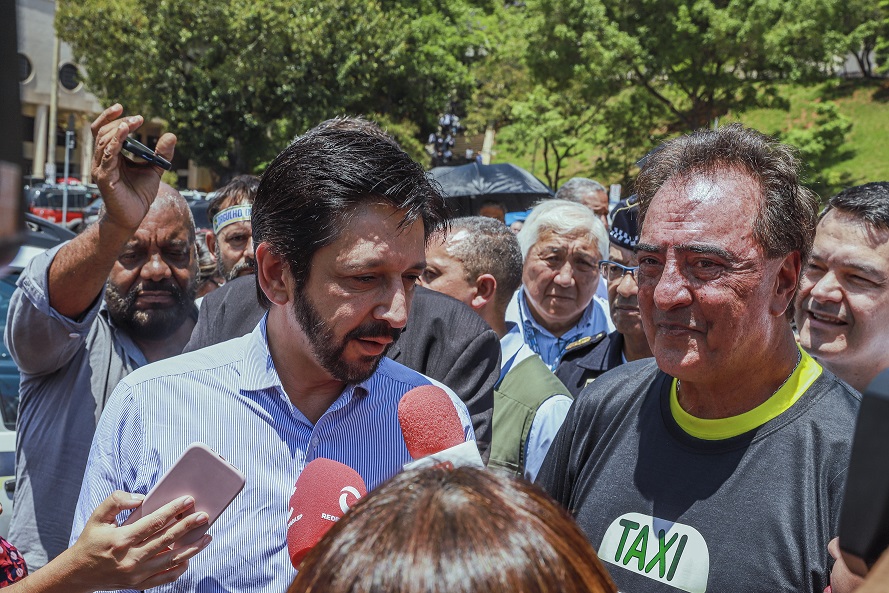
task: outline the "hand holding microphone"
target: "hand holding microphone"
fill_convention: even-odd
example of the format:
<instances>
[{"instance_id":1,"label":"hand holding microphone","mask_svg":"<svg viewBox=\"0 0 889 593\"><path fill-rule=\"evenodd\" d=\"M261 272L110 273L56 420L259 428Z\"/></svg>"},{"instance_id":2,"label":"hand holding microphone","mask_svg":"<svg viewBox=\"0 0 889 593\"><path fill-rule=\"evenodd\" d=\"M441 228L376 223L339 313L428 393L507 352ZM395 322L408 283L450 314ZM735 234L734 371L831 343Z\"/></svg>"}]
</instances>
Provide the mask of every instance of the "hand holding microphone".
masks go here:
<instances>
[{"instance_id":1,"label":"hand holding microphone","mask_svg":"<svg viewBox=\"0 0 889 593\"><path fill-rule=\"evenodd\" d=\"M400 400L398 408L398 417L404 440L409 453L414 460L403 467L407 470L437 465L451 467L471 466L484 469L484 465L475 442L465 440L463 425L449 395L442 388L432 385L425 385L410 390Z\"/></svg>"},{"instance_id":2,"label":"hand holding microphone","mask_svg":"<svg viewBox=\"0 0 889 593\"><path fill-rule=\"evenodd\" d=\"M357 500L366 495L366 487L362 478L353 468L336 461L324 458L316 458L306 465L296 482L294 491L290 498L290 516L288 520L287 540L290 557L294 567L298 568L304 558L333 525L340 519Z\"/></svg>"}]
</instances>

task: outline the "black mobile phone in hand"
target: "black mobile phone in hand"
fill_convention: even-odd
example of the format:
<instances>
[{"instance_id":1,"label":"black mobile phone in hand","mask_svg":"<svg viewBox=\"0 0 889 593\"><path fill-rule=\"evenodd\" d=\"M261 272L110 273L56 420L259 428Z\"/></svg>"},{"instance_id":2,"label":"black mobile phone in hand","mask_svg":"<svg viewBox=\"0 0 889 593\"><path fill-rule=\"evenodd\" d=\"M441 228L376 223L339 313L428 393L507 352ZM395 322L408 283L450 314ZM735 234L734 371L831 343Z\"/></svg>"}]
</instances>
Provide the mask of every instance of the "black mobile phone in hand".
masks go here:
<instances>
[{"instance_id":1,"label":"black mobile phone in hand","mask_svg":"<svg viewBox=\"0 0 889 593\"><path fill-rule=\"evenodd\" d=\"M162 168L168 170L172 170L172 163L159 155L144 145L134 139L127 137L123 143L122 148L128 151L134 155Z\"/></svg>"}]
</instances>

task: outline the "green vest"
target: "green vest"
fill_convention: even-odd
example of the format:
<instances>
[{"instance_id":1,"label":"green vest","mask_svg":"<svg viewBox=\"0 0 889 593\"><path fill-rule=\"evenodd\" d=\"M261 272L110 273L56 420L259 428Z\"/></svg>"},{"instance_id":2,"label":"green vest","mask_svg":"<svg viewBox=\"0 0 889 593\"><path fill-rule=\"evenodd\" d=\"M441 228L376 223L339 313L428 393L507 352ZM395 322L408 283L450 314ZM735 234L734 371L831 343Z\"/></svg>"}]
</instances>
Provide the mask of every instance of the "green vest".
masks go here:
<instances>
[{"instance_id":1,"label":"green vest","mask_svg":"<svg viewBox=\"0 0 889 593\"><path fill-rule=\"evenodd\" d=\"M494 392L493 426L491 451L488 467L494 469L520 476L524 473L526 444L534 418L540 406L554 395L565 395L571 397L568 389L552 372L538 356L532 356L515 365L507 374L499 386Z\"/></svg>"}]
</instances>

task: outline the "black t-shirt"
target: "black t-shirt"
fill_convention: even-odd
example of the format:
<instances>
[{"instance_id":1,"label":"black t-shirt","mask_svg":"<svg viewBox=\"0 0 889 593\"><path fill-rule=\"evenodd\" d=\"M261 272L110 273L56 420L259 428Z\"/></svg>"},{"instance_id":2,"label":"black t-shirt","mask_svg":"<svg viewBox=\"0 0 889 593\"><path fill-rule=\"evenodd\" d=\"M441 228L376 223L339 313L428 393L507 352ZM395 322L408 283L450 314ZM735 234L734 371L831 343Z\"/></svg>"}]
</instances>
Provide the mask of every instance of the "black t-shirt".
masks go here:
<instances>
[{"instance_id":1,"label":"black t-shirt","mask_svg":"<svg viewBox=\"0 0 889 593\"><path fill-rule=\"evenodd\" d=\"M730 439L711 441L689 436L674 420L668 403L672 378L658 370L653 359L629 363L604 374L585 389L573 405L536 480L574 515L623 593L673 592L712 593L821 593L829 582L828 541L837 534L839 510L860 395L825 369L792 407L758 428Z\"/></svg>"}]
</instances>

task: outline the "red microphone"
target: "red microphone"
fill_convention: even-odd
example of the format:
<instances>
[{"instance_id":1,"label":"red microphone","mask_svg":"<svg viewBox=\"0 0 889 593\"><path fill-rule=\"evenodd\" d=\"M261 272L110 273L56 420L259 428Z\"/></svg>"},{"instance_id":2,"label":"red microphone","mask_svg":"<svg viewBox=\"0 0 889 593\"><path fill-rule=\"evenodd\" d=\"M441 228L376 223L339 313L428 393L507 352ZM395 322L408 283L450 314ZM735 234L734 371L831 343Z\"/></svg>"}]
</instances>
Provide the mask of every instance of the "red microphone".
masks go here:
<instances>
[{"instance_id":1,"label":"red microphone","mask_svg":"<svg viewBox=\"0 0 889 593\"><path fill-rule=\"evenodd\" d=\"M415 461L406 464L403 469L411 469L436 465L451 467L468 466L484 468L476 443L472 441L466 442L462 423L451 398L443 389L434 385L424 385L410 390L400 400L398 408L398 417L404 440L409 453Z\"/></svg>"},{"instance_id":2,"label":"red microphone","mask_svg":"<svg viewBox=\"0 0 889 593\"><path fill-rule=\"evenodd\" d=\"M292 565L297 569L308 553L355 502L366 494L366 487L362 478L353 468L336 461L324 458L316 458L306 465L296 482L294 491L290 498L290 515L288 519L287 542Z\"/></svg>"}]
</instances>

